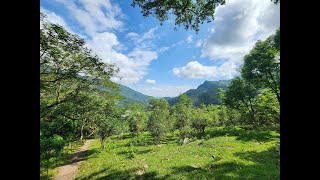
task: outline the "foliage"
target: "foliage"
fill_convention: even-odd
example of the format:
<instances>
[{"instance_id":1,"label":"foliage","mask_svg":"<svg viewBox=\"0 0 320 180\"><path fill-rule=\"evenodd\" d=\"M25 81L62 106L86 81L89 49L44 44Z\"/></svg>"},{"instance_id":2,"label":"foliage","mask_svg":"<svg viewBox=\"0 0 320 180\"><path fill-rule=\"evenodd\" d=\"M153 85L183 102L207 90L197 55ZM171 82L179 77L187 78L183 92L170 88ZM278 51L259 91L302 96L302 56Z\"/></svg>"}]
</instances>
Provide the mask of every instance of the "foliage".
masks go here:
<instances>
[{"instance_id":1,"label":"foliage","mask_svg":"<svg viewBox=\"0 0 320 180\"><path fill-rule=\"evenodd\" d=\"M217 81L206 81L202 84L197 87L197 89L191 89L182 94L186 95L191 99L193 106L199 107L202 104L208 105L211 104L216 104L214 105L220 104L217 94L219 88L226 90L231 81L232 80L221 80ZM178 102L179 101L179 97L175 97L171 98L166 99L169 103L172 106Z\"/></svg>"},{"instance_id":2,"label":"foliage","mask_svg":"<svg viewBox=\"0 0 320 180\"><path fill-rule=\"evenodd\" d=\"M210 114L209 114L206 106L204 105L203 105L198 108L193 109L192 112L191 126L195 129L199 137L203 136L205 132L205 129L211 122Z\"/></svg>"},{"instance_id":3,"label":"foliage","mask_svg":"<svg viewBox=\"0 0 320 180\"><path fill-rule=\"evenodd\" d=\"M179 129L181 139L183 139L190 136L191 130L191 126L190 128L191 122L191 116L192 104L191 100L188 96L184 94L180 94L179 97L179 101L178 103L174 105L174 110L175 108L174 114L176 121L176 128Z\"/></svg>"},{"instance_id":4,"label":"foliage","mask_svg":"<svg viewBox=\"0 0 320 180\"><path fill-rule=\"evenodd\" d=\"M147 126L147 128L151 133L151 135L155 138L156 142L160 142L163 138L164 139L165 134L168 130L167 126L168 124L169 111L168 109L169 105L167 101L163 98L158 99L152 98L149 101L149 106L148 108L150 112L149 119Z\"/></svg>"},{"instance_id":5,"label":"foliage","mask_svg":"<svg viewBox=\"0 0 320 180\"><path fill-rule=\"evenodd\" d=\"M261 94L258 95L257 98L255 105L255 106L257 113L257 120L260 125L264 125L268 126L275 125L280 123L280 106L275 94L269 89L264 89Z\"/></svg>"},{"instance_id":6,"label":"foliage","mask_svg":"<svg viewBox=\"0 0 320 180\"><path fill-rule=\"evenodd\" d=\"M160 145L152 144L148 144L151 138L150 133L146 131L141 135L145 137L145 145L134 147L135 158L128 159L127 153L129 148L127 145L131 142L133 138L126 134L128 138L122 139L115 137L111 137L117 147L108 151L97 152L100 147L99 141L94 141L88 150L91 152L86 161L82 162L76 179L176 179L224 179L228 180L235 179L269 179L280 180L280 159L279 154L276 148L280 141L280 137L279 133L269 130L245 130L237 127L231 128L216 127L206 129L205 136L209 137L206 141L203 138L195 140L184 146L178 144L180 137L173 134ZM145 172L141 175L136 175L139 170ZM213 154L216 158L211 158Z\"/></svg>"},{"instance_id":7,"label":"foliage","mask_svg":"<svg viewBox=\"0 0 320 180\"><path fill-rule=\"evenodd\" d=\"M210 23L214 18L215 9L219 4L223 5L225 2L225 0L195 0L197 1L189 0L156 0L152 1L144 0L133 0L132 5L134 8L137 4L141 8L141 12L146 18L150 15L154 14L156 18L160 21L160 25L162 25L164 21L169 19L169 14L173 14L175 18L175 25L182 25L186 30L191 29L197 32L199 31L199 26L205 22Z\"/></svg>"},{"instance_id":8,"label":"foliage","mask_svg":"<svg viewBox=\"0 0 320 180\"><path fill-rule=\"evenodd\" d=\"M255 98L257 94L257 89L253 86L244 80L239 77L235 77L237 78L234 78L224 95L223 103L229 108L235 109L240 111L244 114L249 114L248 118L250 119L250 123L255 124L256 124L255 112L254 105Z\"/></svg>"},{"instance_id":9,"label":"foliage","mask_svg":"<svg viewBox=\"0 0 320 180\"><path fill-rule=\"evenodd\" d=\"M84 40L75 35L68 32L60 25L50 23L46 20L46 16L40 12L40 156L41 160L47 159L57 155L67 142L71 142L77 139L82 139L84 135L90 136L97 132L103 137L103 131L107 132L107 136L110 136L113 122L110 114L101 113L105 110L105 104L113 105L118 97L116 94L118 89L118 85L114 83L109 79L119 70L114 65L105 63L89 49L86 46ZM96 87L103 86L112 90L112 92L102 91Z\"/></svg>"},{"instance_id":10,"label":"foliage","mask_svg":"<svg viewBox=\"0 0 320 180\"><path fill-rule=\"evenodd\" d=\"M277 97L279 104L280 102L280 27L273 36L272 35L264 41L258 41L255 45L253 49L244 58L244 63L241 69L241 76L247 81L258 88L270 88Z\"/></svg>"},{"instance_id":11,"label":"foliage","mask_svg":"<svg viewBox=\"0 0 320 180\"><path fill-rule=\"evenodd\" d=\"M106 102L102 108L103 111L98 114L99 118L98 116L96 123L97 127L97 135L99 136L101 144L101 148L104 149L105 147L105 142L111 135L119 133L119 131L121 127L121 120L120 122L121 116L122 111L115 108L114 104Z\"/></svg>"},{"instance_id":12,"label":"foliage","mask_svg":"<svg viewBox=\"0 0 320 180\"><path fill-rule=\"evenodd\" d=\"M144 130L145 124L147 121L148 117L146 113L145 111L144 113L144 105L140 104L128 104L126 108L126 119L129 125L129 129L131 133L132 136L137 136Z\"/></svg>"}]
</instances>

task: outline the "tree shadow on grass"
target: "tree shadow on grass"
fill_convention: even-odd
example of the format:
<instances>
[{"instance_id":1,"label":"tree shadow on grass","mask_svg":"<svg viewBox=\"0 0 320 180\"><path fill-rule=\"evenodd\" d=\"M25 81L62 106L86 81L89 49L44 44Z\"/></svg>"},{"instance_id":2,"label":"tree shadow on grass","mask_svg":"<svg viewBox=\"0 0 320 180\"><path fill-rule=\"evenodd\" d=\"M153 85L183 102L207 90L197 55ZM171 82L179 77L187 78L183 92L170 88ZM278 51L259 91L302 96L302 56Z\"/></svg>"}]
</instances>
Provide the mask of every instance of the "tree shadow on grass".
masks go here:
<instances>
[{"instance_id":1,"label":"tree shadow on grass","mask_svg":"<svg viewBox=\"0 0 320 180\"><path fill-rule=\"evenodd\" d=\"M66 165L78 162L85 160L89 158L93 158L97 155L99 151L96 149L92 149L90 150L86 150L77 152L72 155L71 159L67 160L64 164L61 165Z\"/></svg>"},{"instance_id":2,"label":"tree shadow on grass","mask_svg":"<svg viewBox=\"0 0 320 180\"><path fill-rule=\"evenodd\" d=\"M246 130L239 128L222 128L218 129L210 129L205 132L205 137L208 136L211 138L225 136L236 136L236 140L245 141L252 141L267 142L280 137L279 135L274 135L271 130Z\"/></svg>"},{"instance_id":3,"label":"tree shadow on grass","mask_svg":"<svg viewBox=\"0 0 320 180\"><path fill-rule=\"evenodd\" d=\"M104 173L110 169L111 168L105 168L101 170L93 173L89 175L82 178L74 178L77 180L89 180L93 179L97 176L103 173Z\"/></svg>"},{"instance_id":4,"label":"tree shadow on grass","mask_svg":"<svg viewBox=\"0 0 320 180\"><path fill-rule=\"evenodd\" d=\"M136 154L140 155L149 153L153 151L153 149L147 149L145 150L139 151L135 151L135 155ZM127 151L121 151L116 154L118 155L123 155L125 156L129 153Z\"/></svg>"},{"instance_id":5,"label":"tree shadow on grass","mask_svg":"<svg viewBox=\"0 0 320 180\"><path fill-rule=\"evenodd\" d=\"M275 180L280 179L280 166L279 157L276 155L277 153L274 147L265 151L259 152L252 151L240 153L236 153L235 155L242 159L253 162L246 164L242 162L233 161L218 163L220 162L213 162L202 167L194 167L190 165L188 166L172 167L172 172L171 174L174 178L179 179L183 178L192 179L221 179L226 180L243 179L266 180Z\"/></svg>"},{"instance_id":6,"label":"tree shadow on grass","mask_svg":"<svg viewBox=\"0 0 320 180\"><path fill-rule=\"evenodd\" d=\"M137 174L138 169L137 168L126 170L109 170L109 168L106 168L106 169L93 173L88 176L82 178L78 178L75 180L87 180L91 179L102 180L116 179L117 180L129 180L133 179L150 180L162 180L167 179L167 176L163 177L158 177L158 173L156 171L146 172L140 175Z\"/></svg>"},{"instance_id":7,"label":"tree shadow on grass","mask_svg":"<svg viewBox=\"0 0 320 180\"><path fill-rule=\"evenodd\" d=\"M148 135L144 135L143 138L141 138L139 142L134 143L135 146L149 146L163 144L175 144L179 143L179 139L176 137L172 135L173 136L168 136L163 139L159 142L156 142L156 141L152 136ZM128 147L131 142L130 142L127 145Z\"/></svg>"}]
</instances>

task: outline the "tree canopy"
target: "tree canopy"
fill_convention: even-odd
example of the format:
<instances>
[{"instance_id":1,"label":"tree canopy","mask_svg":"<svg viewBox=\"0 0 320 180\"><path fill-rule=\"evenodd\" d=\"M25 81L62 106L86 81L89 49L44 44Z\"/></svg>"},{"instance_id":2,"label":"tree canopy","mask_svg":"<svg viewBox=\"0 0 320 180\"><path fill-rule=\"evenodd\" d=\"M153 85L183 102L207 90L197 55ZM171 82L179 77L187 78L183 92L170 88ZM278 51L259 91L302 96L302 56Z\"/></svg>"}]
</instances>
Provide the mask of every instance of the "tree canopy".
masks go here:
<instances>
[{"instance_id":1,"label":"tree canopy","mask_svg":"<svg viewBox=\"0 0 320 180\"><path fill-rule=\"evenodd\" d=\"M253 49L244 58L244 63L241 69L241 76L247 81L254 85L258 88L271 88L272 92L276 94L279 104L280 102L280 27L273 36L272 35L264 41L258 41L255 45Z\"/></svg>"},{"instance_id":2,"label":"tree canopy","mask_svg":"<svg viewBox=\"0 0 320 180\"><path fill-rule=\"evenodd\" d=\"M175 26L183 26L186 30L190 29L198 32L201 24L205 22L209 23L214 20L215 10L219 5L223 5L228 2L224 0L152 0L154 1L148 0L132 0L132 6L135 7L136 5L140 7L142 15L146 17L153 15L160 21L160 25L162 25L164 21L168 20L171 14L175 20ZM280 0L270 0L276 4L280 3Z\"/></svg>"},{"instance_id":3,"label":"tree canopy","mask_svg":"<svg viewBox=\"0 0 320 180\"><path fill-rule=\"evenodd\" d=\"M161 25L162 25L164 21L169 19L170 14L174 15L175 21L175 25L179 26L183 25L186 30L191 29L197 32L199 31L199 26L205 22L210 22L214 20L214 16L215 10L218 5L223 5L225 2L225 0L195 0L197 1L189 0L156 0L152 1L148 0L133 0L132 5L134 8L137 4L141 8L141 12L146 18L150 15L154 14L157 19L159 20Z\"/></svg>"}]
</instances>

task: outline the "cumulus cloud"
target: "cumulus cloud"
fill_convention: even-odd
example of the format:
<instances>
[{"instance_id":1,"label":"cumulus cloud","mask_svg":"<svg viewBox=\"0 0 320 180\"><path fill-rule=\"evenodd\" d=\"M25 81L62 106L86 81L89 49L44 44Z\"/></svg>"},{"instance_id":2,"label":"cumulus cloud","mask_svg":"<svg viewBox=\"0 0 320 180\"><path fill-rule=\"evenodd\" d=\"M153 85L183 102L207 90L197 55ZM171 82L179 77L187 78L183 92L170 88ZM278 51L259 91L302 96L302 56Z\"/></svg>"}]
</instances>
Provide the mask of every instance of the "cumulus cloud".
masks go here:
<instances>
[{"instance_id":1,"label":"cumulus cloud","mask_svg":"<svg viewBox=\"0 0 320 180\"><path fill-rule=\"evenodd\" d=\"M189 85L167 85L164 84L160 85L151 85L153 86L147 85L137 85L130 87L144 94L155 97L175 97L182 93L183 93L190 89L195 88L197 88Z\"/></svg>"},{"instance_id":2,"label":"cumulus cloud","mask_svg":"<svg viewBox=\"0 0 320 180\"><path fill-rule=\"evenodd\" d=\"M119 73L114 77L110 78L115 82L127 85L136 83L142 79L147 73L148 67L151 61L158 58L158 54L153 48L152 39L157 38L155 34L156 28L152 28L143 34L141 35L133 32L126 35L134 41L134 47L125 54L120 51L129 49L124 44L120 43L116 35L113 31L123 28L124 24L121 20L125 16L122 12L120 7L116 4L111 2L111 0L106 0L102 1L98 0L81 0L77 1L73 0L68 1L62 0L54 0L63 4L70 12L72 17L83 27L85 32L88 36L87 45L96 54L106 63L115 65L120 69Z\"/></svg>"},{"instance_id":3,"label":"cumulus cloud","mask_svg":"<svg viewBox=\"0 0 320 180\"><path fill-rule=\"evenodd\" d=\"M149 84L155 84L156 82L156 80L146 79L146 81L145 82Z\"/></svg>"},{"instance_id":4,"label":"cumulus cloud","mask_svg":"<svg viewBox=\"0 0 320 180\"><path fill-rule=\"evenodd\" d=\"M264 39L275 32L276 28L280 26L280 5L275 5L269 0L263 0L259 1L253 0L245 0L241 1L235 0L229 0L224 6L220 6L216 9L214 26L209 29L209 36L203 41L202 57L207 57L213 60L221 60L219 59L228 60L237 63L241 63L243 56L248 53L258 39Z\"/></svg>"},{"instance_id":5,"label":"cumulus cloud","mask_svg":"<svg viewBox=\"0 0 320 180\"><path fill-rule=\"evenodd\" d=\"M67 0L69 1L61 0L55 0L58 2L63 4L71 13L71 14L79 23L85 30L85 32L91 36L93 36L99 32L109 30L118 29L123 27L123 22L117 19L124 17L119 6L110 2L110 0L106 0L102 1L98 0L81 0L76 3L74 0Z\"/></svg>"},{"instance_id":6,"label":"cumulus cloud","mask_svg":"<svg viewBox=\"0 0 320 180\"><path fill-rule=\"evenodd\" d=\"M237 73L235 64L231 62L226 62L224 63L220 66L205 66L201 64L197 61L192 61L188 63L185 66L177 68L173 68L173 74L179 77L182 77L196 79L205 79L216 80L231 79Z\"/></svg>"},{"instance_id":7,"label":"cumulus cloud","mask_svg":"<svg viewBox=\"0 0 320 180\"><path fill-rule=\"evenodd\" d=\"M121 69L120 70L116 77L111 78L116 82L127 84L132 84L137 82L142 79L144 75L146 75L147 68L152 60L157 59L157 53L153 51L137 49L137 48L134 49L126 55L118 52L114 48L120 45L120 43L115 34L107 32L103 32L105 33L100 33L91 39L93 40L88 41L88 47L92 49L105 63L114 64Z\"/></svg>"}]
</instances>

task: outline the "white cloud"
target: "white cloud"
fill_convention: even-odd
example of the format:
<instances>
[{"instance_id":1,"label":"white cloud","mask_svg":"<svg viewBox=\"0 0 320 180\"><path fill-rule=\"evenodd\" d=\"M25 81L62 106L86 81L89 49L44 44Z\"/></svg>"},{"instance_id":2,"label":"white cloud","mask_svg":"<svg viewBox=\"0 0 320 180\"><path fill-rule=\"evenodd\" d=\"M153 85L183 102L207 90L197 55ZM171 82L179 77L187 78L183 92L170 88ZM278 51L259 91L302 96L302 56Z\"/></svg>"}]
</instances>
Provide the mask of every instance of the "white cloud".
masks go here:
<instances>
[{"instance_id":1,"label":"white cloud","mask_svg":"<svg viewBox=\"0 0 320 180\"><path fill-rule=\"evenodd\" d=\"M74 34L74 33L70 28L65 22L63 18L55 13L56 12L53 12L43 8L41 8L41 12L43 12L47 17L44 19L53 24L58 24L65 28L67 31Z\"/></svg>"},{"instance_id":2,"label":"white cloud","mask_svg":"<svg viewBox=\"0 0 320 180\"><path fill-rule=\"evenodd\" d=\"M189 85L151 85L153 86L147 85L136 85L132 87L130 87L137 91L150 96L157 97L175 97L182 93L186 92L188 89L197 88Z\"/></svg>"},{"instance_id":3,"label":"white cloud","mask_svg":"<svg viewBox=\"0 0 320 180\"><path fill-rule=\"evenodd\" d=\"M275 5L269 0L263 0L259 1L253 0L245 0L241 1L235 0L229 0L226 4L217 8L215 15L215 19L213 28L209 28L209 36L204 41L202 51L202 57L207 57L213 60L225 59L237 63L241 63L243 56L248 53L258 39L264 39L275 32L276 28L280 26L280 5Z\"/></svg>"},{"instance_id":4,"label":"white cloud","mask_svg":"<svg viewBox=\"0 0 320 180\"><path fill-rule=\"evenodd\" d=\"M162 53L160 52L164 52L170 49L170 47L162 47L158 49L157 52Z\"/></svg>"},{"instance_id":5,"label":"white cloud","mask_svg":"<svg viewBox=\"0 0 320 180\"><path fill-rule=\"evenodd\" d=\"M149 84L155 84L156 82L156 80L146 79L146 81L145 82Z\"/></svg>"},{"instance_id":6,"label":"white cloud","mask_svg":"<svg viewBox=\"0 0 320 180\"><path fill-rule=\"evenodd\" d=\"M116 77L114 77L111 79L118 83L127 84L125 85L136 83L143 78L143 76L147 74L147 69L149 65L152 60L157 59L157 53L153 51L137 49L137 48L134 49L126 55L122 53L117 52L114 47L121 45L117 38L115 34L107 32L103 32L105 33L100 33L91 39L93 40L88 41L87 46L93 50L105 63L114 64L121 69L120 70Z\"/></svg>"},{"instance_id":7,"label":"white cloud","mask_svg":"<svg viewBox=\"0 0 320 180\"><path fill-rule=\"evenodd\" d=\"M113 4L108 0L101 1L99 0L80 0L76 5L75 1L55 0L65 5L67 9L71 12L71 14L79 23L85 30L88 35L93 36L99 32L116 29L122 28L123 22L116 19L117 18L121 18L124 16L121 11L120 7L115 4ZM77 4L81 4L81 7L77 5Z\"/></svg>"},{"instance_id":8,"label":"white cloud","mask_svg":"<svg viewBox=\"0 0 320 180\"><path fill-rule=\"evenodd\" d=\"M159 37L155 32L157 28L158 27L155 27L148 30L148 31L141 35L138 34L134 32L131 32L127 33L126 37L129 38L136 47L142 49L150 49L155 47L153 40L159 38Z\"/></svg>"},{"instance_id":9,"label":"white cloud","mask_svg":"<svg viewBox=\"0 0 320 180\"><path fill-rule=\"evenodd\" d=\"M102 1L96 0L80 0L76 2L73 0L69 1L59 0L55 0L66 6L66 7L78 23L84 28L85 32L89 37L86 45L106 63L113 64L120 69L116 76L111 78L114 81L125 85L137 83L139 81L147 74L148 67L151 61L157 59L158 55L156 51L151 49L153 48L152 39L157 38L154 31L158 28L151 28L145 33L141 35L132 32L127 34L127 37L135 40L135 46L126 54L120 52L128 48L118 41L117 35L111 31L123 28L124 24L120 19L125 16L122 12L120 7L116 4L111 2L111 0L106 0Z\"/></svg>"},{"instance_id":10,"label":"white cloud","mask_svg":"<svg viewBox=\"0 0 320 180\"><path fill-rule=\"evenodd\" d=\"M201 64L197 61L192 61L188 63L187 62L186 66L178 68L173 68L173 74L179 77L183 77L195 79L204 79L209 80L207 79L214 80L230 79L236 75L237 73L235 64L231 62L227 62L223 63L220 67L216 66L205 66Z\"/></svg>"},{"instance_id":11,"label":"white cloud","mask_svg":"<svg viewBox=\"0 0 320 180\"><path fill-rule=\"evenodd\" d=\"M192 35L188 35L186 39L186 40L188 44L192 42L193 35L192 37Z\"/></svg>"},{"instance_id":12,"label":"white cloud","mask_svg":"<svg viewBox=\"0 0 320 180\"><path fill-rule=\"evenodd\" d=\"M196 42L195 47L201 47L203 43L204 42L200 39Z\"/></svg>"}]
</instances>

